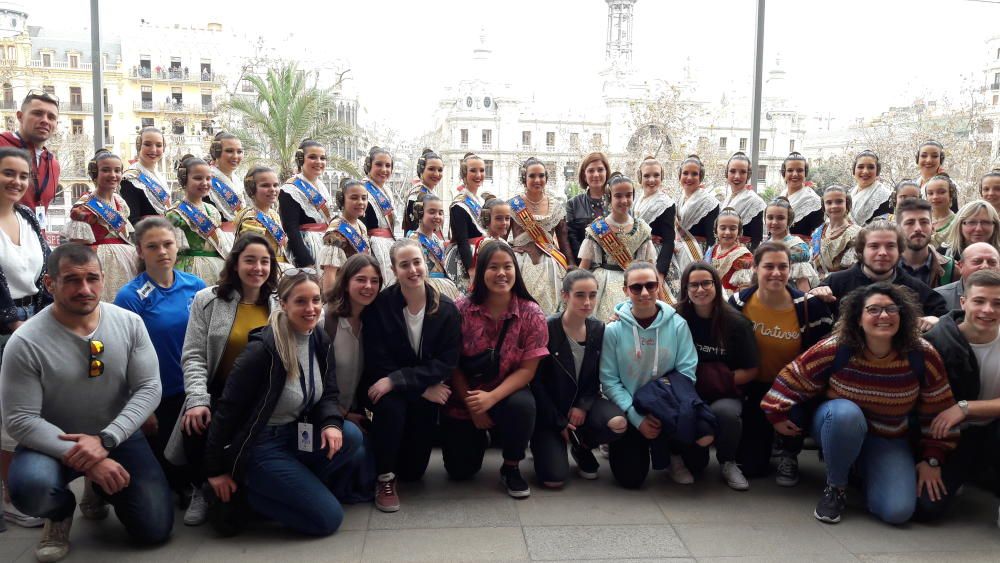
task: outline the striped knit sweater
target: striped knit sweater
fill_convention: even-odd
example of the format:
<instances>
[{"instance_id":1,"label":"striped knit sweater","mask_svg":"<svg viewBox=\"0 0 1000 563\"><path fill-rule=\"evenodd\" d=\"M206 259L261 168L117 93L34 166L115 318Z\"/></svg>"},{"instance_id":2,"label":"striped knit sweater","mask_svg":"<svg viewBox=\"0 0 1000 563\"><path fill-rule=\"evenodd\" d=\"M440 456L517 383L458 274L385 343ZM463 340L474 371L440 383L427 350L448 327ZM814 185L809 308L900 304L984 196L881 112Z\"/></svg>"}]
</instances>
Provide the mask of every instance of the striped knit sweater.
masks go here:
<instances>
[{"instance_id":1,"label":"striped knit sweater","mask_svg":"<svg viewBox=\"0 0 1000 563\"><path fill-rule=\"evenodd\" d=\"M907 436L909 430L908 419L910 413L915 411L920 420L922 456L943 459L945 453L956 446L957 433L950 434L946 439L936 440L930 434L930 424L935 416L955 403L940 354L926 341L920 338L925 363L924 386L910 367L907 356L896 354L885 360L868 360L860 354L854 355L846 365L836 373L828 373L836 355L837 341L833 335L810 348L782 370L760 405L772 425L788 419L791 408L821 394L827 399L847 399L858 405L864 413L870 432L883 437L895 438Z\"/></svg>"}]
</instances>

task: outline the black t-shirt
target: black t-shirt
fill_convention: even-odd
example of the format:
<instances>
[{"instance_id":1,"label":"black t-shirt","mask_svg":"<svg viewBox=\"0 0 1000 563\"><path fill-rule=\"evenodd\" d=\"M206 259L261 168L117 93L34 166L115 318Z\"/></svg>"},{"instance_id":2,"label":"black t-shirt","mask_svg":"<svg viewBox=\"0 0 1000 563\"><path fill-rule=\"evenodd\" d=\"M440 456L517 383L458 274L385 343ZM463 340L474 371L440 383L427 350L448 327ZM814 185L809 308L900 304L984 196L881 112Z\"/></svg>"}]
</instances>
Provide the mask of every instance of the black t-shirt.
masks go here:
<instances>
[{"instance_id":1,"label":"black t-shirt","mask_svg":"<svg viewBox=\"0 0 1000 563\"><path fill-rule=\"evenodd\" d=\"M758 352L750 321L738 314L730 314L725 318L726 324L726 333L721 344L713 337L711 319L703 319L697 316L687 321L697 350L699 362L724 362L730 370L758 368Z\"/></svg>"}]
</instances>

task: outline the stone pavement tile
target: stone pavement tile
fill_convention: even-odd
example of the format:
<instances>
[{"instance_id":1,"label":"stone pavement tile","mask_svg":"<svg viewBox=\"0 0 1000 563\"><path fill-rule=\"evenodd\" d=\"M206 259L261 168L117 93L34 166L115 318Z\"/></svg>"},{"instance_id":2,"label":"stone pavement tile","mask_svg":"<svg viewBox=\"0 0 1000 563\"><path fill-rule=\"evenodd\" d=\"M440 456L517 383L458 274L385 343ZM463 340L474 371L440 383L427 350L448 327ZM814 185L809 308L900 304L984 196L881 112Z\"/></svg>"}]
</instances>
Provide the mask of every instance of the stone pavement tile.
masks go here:
<instances>
[{"instance_id":1,"label":"stone pavement tile","mask_svg":"<svg viewBox=\"0 0 1000 563\"><path fill-rule=\"evenodd\" d=\"M339 531L364 531L368 529L371 514L374 510L371 502L349 505L343 505L345 516Z\"/></svg>"},{"instance_id":2,"label":"stone pavement tile","mask_svg":"<svg viewBox=\"0 0 1000 563\"><path fill-rule=\"evenodd\" d=\"M945 561L952 563L979 563L996 562L1000 556L996 551L952 551L950 552L929 552L898 554L889 554L885 553L875 554L862 554L858 555L859 560L868 563L934 563Z\"/></svg>"},{"instance_id":3,"label":"stone pavement tile","mask_svg":"<svg viewBox=\"0 0 1000 563\"><path fill-rule=\"evenodd\" d=\"M242 563L270 563L276 561L356 561L360 559L367 531L339 531L331 536L323 538L310 538L277 530L255 531L231 538L218 538L204 542L188 560L195 561L238 561Z\"/></svg>"},{"instance_id":4,"label":"stone pavement tile","mask_svg":"<svg viewBox=\"0 0 1000 563\"><path fill-rule=\"evenodd\" d=\"M482 468L475 477L466 481L456 481L449 479L444 467L440 450L436 448L432 453L428 469L421 480L413 482L398 482L397 487L401 505L405 505L409 500L429 498L445 498L449 499L468 498L509 498L500 483L499 469L502 463L502 458L499 450L488 450L484 458ZM521 462L522 471L531 466L530 460ZM540 488L531 482L533 493Z\"/></svg>"},{"instance_id":5,"label":"stone pavement tile","mask_svg":"<svg viewBox=\"0 0 1000 563\"><path fill-rule=\"evenodd\" d=\"M35 559L33 554L34 548L37 542L37 538L13 537L9 535L9 532L0 533L0 561L10 562L18 560L22 556L33 562Z\"/></svg>"},{"instance_id":6,"label":"stone pavement tile","mask_svg":"<svg viewBox=\"0 0 1000 563\"><path fill-rule=\"evenodd\" d=\"M618 525L614 526L524 526L524 533L532 560L551 560L616 559L620 557L642 558L687 557L691 555L669 525Z\"/></svg>"},{"instance_id":7,"label":"stone pavement tile","mask_svg":"<svg viewBox=\"0 0 1000 563\"><path fill-rule=\"evenodd\" d=\"M430 498L414 499L410 502L402 501L400 511L393 513L384 513L376 509L372 511L368 530L387 529L411 529L507 527L520 526L514 503L522 503L506 496L495 498L457 499Z\"/></svg>"},{"instance_id":8,"label":"stone pavement tile","mask_svg":"<svg viewBox=\"0 0 1000 563\"><path fill-rule=\"evenodd\" d=\"M784 555L775 555L759 555L755 556L743 555L723 557L701 557L697 558L698 563L800 563L805 559L802 554ZM808 563L856 563L859 561L857 557L847 552L840 552L833 554L808 554Z\"/></svg>"},{"instance_id":9,"label":"stone pavement tile","mask_svg":"<svg viewBox=\"0 0 1000 563\"><path fill-rule=\"evenodd\" d=\"M499 528L408 529L404 530L374 530L367 533L362 560L371 561L528 561L528 555L521 527L504 527Z\"/></svg>"},{"instance_id":10,"label":"stone pavement tile","mask_svg":"<svg viewBox=\"0 0 1000 563\"><path fill-rule=\"evenodd\" d=\"M832 537L810 516L810 520L797 524L785 522L779 523L762 522L753 520L741 524L735 523L713 524L708 523L674 524L674 528L688 550L696 557L723 556L741 556L766 555L772 557L818 554L828 555L847 554L846 550Z\"/></svg>"},{"instance_id":11,"label":"stone pavement tile","mask_svg":"<svg viewBox=\"0 0 1000 563\"><path fill-rule=\"evenodd\" d=\"M891 526L880 522L870 515L859 513L848 513L838 525L828 526L827 532L852 553L859 554L954 551L987 549L996 550L1000 555L1000 534L993 520L982 520L975 522L947 520L931 525L912 523L902 526Z\"/></svg>"},{"instance_id":12,"label":"stone pavement tile","mask_svg":"<svg viewBox=\"0 0 1000 563\"><path fill-rule=\"evenodd\" d=\"M616 491L582 492L569 488L564 491L529 498L515 503L521 524L526 526L577 525L589 525L600 523L604 525L645 524L668 524L655 500L641 491L631 491L620 489Z\"/></svg>"}]
</instances>

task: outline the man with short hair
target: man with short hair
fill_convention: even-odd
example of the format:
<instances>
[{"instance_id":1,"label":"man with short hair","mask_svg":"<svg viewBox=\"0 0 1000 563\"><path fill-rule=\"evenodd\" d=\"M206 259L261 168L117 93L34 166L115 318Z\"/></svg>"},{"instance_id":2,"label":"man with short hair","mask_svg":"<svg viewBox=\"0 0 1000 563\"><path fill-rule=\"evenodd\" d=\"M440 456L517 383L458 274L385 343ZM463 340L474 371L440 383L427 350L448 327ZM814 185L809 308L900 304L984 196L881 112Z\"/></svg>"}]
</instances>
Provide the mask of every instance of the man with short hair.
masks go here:
<instances>
[{"instance_id":1,"label":"man with short hair","mask_svg":"<svg viewBox=\"0 0 1000 563\"><path fill-rule=\"evenodd\" d=\"M68 483L85 475L98 495L110 503L131 537L143 543L161 543L168 538L173 522L171 495L166 478L139 429L158 405L161 394L157 356L142 320L135 314L100 300L104 279L98 257L89 246L69 244L56 248L48 258L45 284L54 302L23 324L9 339L0 368L0 410L10 435L19 443L8 475L12 503L25 514L47 519L35 554L39 561L57 561L68 555L69 537L76 501Z\"/></svg>"},{"instance_id":2,"label":"man with short hair","mask_svg":"<svg viewBox=\"0 0 1000 563\"><path fill-rule=\"evenodd\" d=\"M954 279L954 260L939 254L930 244L934 230L932 224L932 205L924 199L906 199L896 207L895 216L899 230L903 233L905 243L899 264L900 268L908 274L924 283L932 289L949 283Z\"/></svg>"},{"instance_id":3,"label":"man with short hair","mask_svg":"<svg viewBox=\"0 0 1000 563\"><path fill-rule=\"evenodd\" d=\"M929 330L947 310L943 297L922 282L909 275L898 266L900 251L905 242L902 232L892 223L882 220L875 220L859 232L855 244L855 250L860 259L854 266L846 270L832 273L817 287L808 292L828 303L837 302L845 297L854 289L880 281L890 281L894 284L906 287L913 291L922 306L920 325L922 331Z\"/></svg>"},{"instance_id":4,"label":"man with short hair","mask_svg":"<svg viewBox=\"0 0 1000 563\"><path fill-rule=\"evenodd\" d=\"M26 150L33 156L30 167L31 177L29 188L23 195L20 203L34 210L42 222L41 229L45 229L45 213L56 194L60 173L60 167L55 155L44 146L56 129L59 113L59 99L53 95L42 90L30 90L21 105L21 109L16 113L19 126L17 131L0 133L0 146L9 146Z\"/></svg>"},{"instance_id":5,"label":"man with short hair","mask_svg":"<svg viewBox=\"0 0 1000 563\"><path fill-rule=\"evenodd\" d=\"M968 245L957 263L963 277L949 284L935 288L936 292L943 296L949 311L960 309L960 299L965 291L965 282L971 274L981 270L987 270L1000 271L1000 251L989 243L979 242Z\"/></svg>"},{"instance_id":6,"label":"man with short hair","mask_svg":"<svg viewBox=\"0 0 1000 563\"><path fill-rule=\"evenodd\" d=\"M934 437L940 438L961 428L959 446L943 467L942 476L947 493L940 501L933 503L919 503L918 515L926 519L940 516L962 484L974 478L984 469L992 470L991 482L994 494L1000 496L1000 390L1000 272L984 269L968 275L965 285L965 293L960 299L961 309L949 312L925 337L940 354L944 362L956 404L936 416L929 430Z\"/></svg>"}]
</instances>

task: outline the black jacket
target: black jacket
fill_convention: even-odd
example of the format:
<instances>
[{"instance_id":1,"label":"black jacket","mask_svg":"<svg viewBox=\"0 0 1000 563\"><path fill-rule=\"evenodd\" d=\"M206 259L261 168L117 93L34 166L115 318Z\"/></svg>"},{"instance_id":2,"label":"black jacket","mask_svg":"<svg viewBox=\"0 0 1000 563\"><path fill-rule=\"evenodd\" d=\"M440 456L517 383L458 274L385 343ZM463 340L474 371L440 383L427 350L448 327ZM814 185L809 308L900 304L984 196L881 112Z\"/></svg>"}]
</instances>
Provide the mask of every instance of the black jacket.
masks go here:
<instances>
[{"instance_id":1,"label":"black jacket","mask_svg":"<svg viewBox=\"0 0 1000 563\"><path fill-rule=\"evenodd\" d=\"M785 287L791 294L802 337L801 342L801 351L805 351L831 333L833 320L828 306L818 298L806 294L791 286ZM742 314L746 303L754 293L758 290L758 286L752 286L732 295L729 300L729 304ZM767 350L759 350L762 355Z\"/></svg>"},{"instance_id":2,"label":"black jacket","mask_svg":"<svg viewBox=\"0 0 1000 563\"><path fill-rule=\"evenodd\" d=\"M980 391L980 370L977 359L968 342L959 330L958 326L964 319L965 313L961 310L955 310L941 317L938 323L923 336L939 353L943 361L955 400L978 400Z\"/></svg>"},{"instance_id":3,"label":"black jacket","mask_svg":"<svg viewBox=\"0 0 1000 563\"><path fill-rule=\"evenodd\" d=\"M42 282L47 271L47 262L51 251L45 239L33 210L21 204L16 204L13 211L20 214L28 222L39 241L43 255L42 269L34 284L39 290L32 300L37 312L52 302L52 298ZM7 325L16 319L15 307L10 292L7 280L4 274L2 265L0 265L0 333L8 333Z\"/></svg>"},{"instance_id":4,"label":"black jacket","mask_svg":"<svg viewBox=\"0 0 1000 563\"><path fill-rule=\"evenodd\" d=\"M245 460L260 429L267 424L276 406L287 379L287 373L277 351L272 328L268 325L251 331L247 346L237 358L227 379L223 393L216 403L208 433L204 461L206 475L210 477L229 473L238 481ZM335 363L329 355L332 348L324 330L314 330L311 336L323 376L323 394L310 410L309 418L317 431L330 426L343 428L343 420L338 403L339 392L336 381Z\"/></svg>"},{"instance_id":5,"label":"black jacket","mask_svg":"<svg viewBox=\"0 0 1000 563\"><path fill-rule=\"evenodd\" d=\"M891 283L906 287L914 291L923 307L923 315L940 317L948 312L946 304L943 297L928 286L897 267L896 276ZM829 286L839 304L853 289L876 283L864 273L862 264L859 260L852 268L830 274L821 282L820 286Z\"/></svg>"},{"instance_id":6,"label":"black jacket","mask_svg":"<svg viewBox=\"0 0 1000 563\"><path fill-rule=\"evenodd\" d=\"M568 200L567 205L566 223L567 227L567 237L574 260L578 257L580 248L586 237L586 228L598 217L604 216L609 207L606 200L602 198L600 206L595 209L588 192L585 191Z\"/></svg>"},{"instance_id":7,"label":"black jacket","mask_svg":"<svg viewBox=\"0 0 1000 563\"><path fill-rule=\"evenodd\" d=\"M561 430L567 426L569 410L574 407L588 411L599 394L599 366L605 325L594 318L586 318L586 337L584 357L579 374L574 378L575 364L571 348L561 322L561 315L554 315L547 318L549 355L543 358L531 383L531 387L536 403L536 426Z\"/></svg>"},{"instance_id":8,"label":"black jacket","mask_svg":"<svg viewBox=\"0 0 1000 563\"><path fill-rule=\"evenodd\" d=\"M362 379L358 387L360 405L368 402L360 395L367 395L367 389L379 379L388 375L395 389L420 395L429 387L450 378L457 365L461 351L461 320L454 301L441 294L438 309L433 315L425 312L421 336L421 353L419 358L411 346L403 310L406 305L399 284L393 284L379 294L375 301L362 312L364 354L365 358ZM425 290L427 297L427 312L431 302L431 289L428 285Z\"/></svg>"}]
</instances>

